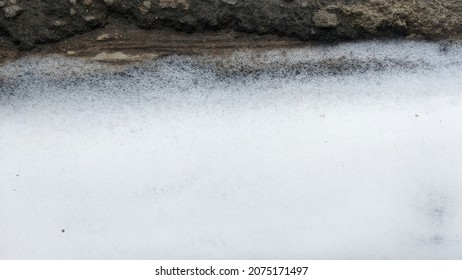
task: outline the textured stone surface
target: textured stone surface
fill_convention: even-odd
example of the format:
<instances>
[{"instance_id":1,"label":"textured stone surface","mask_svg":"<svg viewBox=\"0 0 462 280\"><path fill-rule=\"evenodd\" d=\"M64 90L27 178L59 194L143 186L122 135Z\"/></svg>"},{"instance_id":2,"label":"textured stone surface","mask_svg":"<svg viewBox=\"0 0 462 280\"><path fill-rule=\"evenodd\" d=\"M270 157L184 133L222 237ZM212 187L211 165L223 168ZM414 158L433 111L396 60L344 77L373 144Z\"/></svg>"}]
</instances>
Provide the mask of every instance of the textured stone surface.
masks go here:
<instances>
[{"instance_id":1,"label":"textured stone surface","mask_svg":"<svg viewBox=\"0 0 462 280\"><path fill-rule=\"evenodd\" d=\"M21 49L30 49L46 43L55 42L74 35L83 33L106 26L112 18L123 18L127 25L133 25L145 29L172 29L185 32L195 32L225 30L231 30L253 34L269 34L289 36L303 40L330 41L385 37L402 37L431 39L460 38L462 31L462 1L458 0L435 1L421 0L410 1L392 0L269 0L155 0L151 1L141 0L78 0L60 1L50 0L8 1L0 0L0 43L4 46L11 42Z\"/></svg>"},{"instance_id":2,"label":"textured stone surface","mask_svg":"<svg viewBox=\"0 0 462 280\"><path fill-rule=\"evenodd\" d=\"M9 5L11 6L6 6L4 9L4 14L6 18L13 18L17 16L23 9L20 7L16 5Z\"/></svg>"},{"instance_id":3,"label":"textured stone surface","mask_svg":"<svg viewBox=\"0 0 462 280\"><path fill-rule=\"evenodd\" d=\"M339 22L336 14L334 13L329 12L325 10L321 10L317 12L316 12L313 17L313 23L314 21L316 27L323 28L334 28L338 26Z\"/></svg>"},{"instance_id":4,"label":"textured stone surface","mask_svg":"<svg viewBox=\"0 0 462 280\"><path fill-rule=\"evenodd\" d=\"M159 4L160 8L171 8L175 9L180 8L187 10L189 9L190 5L190 0L159 0ZM144 1L147 2L151 2L149 1Z\"/></svg>"}]
</instances>

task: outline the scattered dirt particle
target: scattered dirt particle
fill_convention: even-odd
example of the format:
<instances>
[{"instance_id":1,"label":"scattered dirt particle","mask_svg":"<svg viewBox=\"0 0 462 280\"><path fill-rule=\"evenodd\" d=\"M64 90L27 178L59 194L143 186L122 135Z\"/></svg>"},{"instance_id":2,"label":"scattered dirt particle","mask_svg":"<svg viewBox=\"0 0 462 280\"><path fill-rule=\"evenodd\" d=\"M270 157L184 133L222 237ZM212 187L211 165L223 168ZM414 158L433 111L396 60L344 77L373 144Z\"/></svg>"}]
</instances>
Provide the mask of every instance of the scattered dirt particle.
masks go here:
<instances>
[{"instance_id":1,"label":"scattered dirt particle","mask_svg":"<svg viewBox=\"0 0 462 280\"><path fill-rule=\"evenodd\" d=\"M438 234L431 237L431 243L436 244L434 245L439 245L443 243L444 241L444 240L443 236L442 236Z\"/></svg>"}]
</instances>

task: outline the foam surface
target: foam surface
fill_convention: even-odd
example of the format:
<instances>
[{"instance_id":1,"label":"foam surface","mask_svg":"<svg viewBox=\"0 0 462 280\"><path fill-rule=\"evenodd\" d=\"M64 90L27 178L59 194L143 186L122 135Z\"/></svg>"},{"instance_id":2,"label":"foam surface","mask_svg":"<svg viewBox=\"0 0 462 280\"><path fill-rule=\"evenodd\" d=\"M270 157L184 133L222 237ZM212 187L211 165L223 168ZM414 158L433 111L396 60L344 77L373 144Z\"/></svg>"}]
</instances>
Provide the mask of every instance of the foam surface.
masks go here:
<instances>
[{"instance_id":1,"label":"foam surface","mask_svg":"<svg viewBox=\"0 0 462 280\"><path fill-rule=\"evenodd\" d=\"M56 57L28 58L0 66L0 254L0 258L53 259L207 259L239 258L248 259L461 259L462 255L462 52L461 46L426 43L374 42L259 53L239 52L223 57L171 57L138 65L115 68L106 65Z\"/></svg>"}]
</instances>

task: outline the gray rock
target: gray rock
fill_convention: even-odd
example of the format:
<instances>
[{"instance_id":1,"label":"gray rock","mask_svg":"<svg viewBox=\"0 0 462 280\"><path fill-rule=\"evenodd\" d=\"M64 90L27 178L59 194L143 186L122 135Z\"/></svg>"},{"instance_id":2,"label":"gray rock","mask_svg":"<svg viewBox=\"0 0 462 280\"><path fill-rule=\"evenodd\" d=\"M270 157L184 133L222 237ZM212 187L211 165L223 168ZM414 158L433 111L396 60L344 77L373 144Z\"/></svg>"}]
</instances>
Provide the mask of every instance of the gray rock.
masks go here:
<instances>
[{"instance_id":1,"label":"gray rock","mask_svg":"<svg viewBox=\"0 0 462 280\"><path fill-rule=\"evenodd\" d=\"M5 7L4 8L4 14L6 18L13 18L19 15L23 10L22 8L17 5L10 5Z\"/></svg>"},{"instance_id":2,"label":"gray rock","mask_svg":"<svg viewBox=\"0 0 462 280\"><path fill-rule=\"evenodd\" d=\"M185 10L188 10L190 6L190 0L159 0L159 5L162 9L169 8L178 9L176 8L181 8Z\"/></svg>"},{"instance_id":3,"label":"gray rock","mask_svg":"<svg viewBox=\"0 0 462 280\"><path fill-rule=\"evenodd\" d=\"M96 16L90 15L89 16L85 16L84 19L86 22L91 22L96 20L97 19Z\"/></svg>"},{"instance_id":4,"label":"gray rock","mask_svg":"<svg viewBox=\"0 0 462 280\"><path fill-rule=\"evenodd\" d=\"M97 37L96 40L97 41L106 41L111 39L111 35L107 33L106 34L102 34Z\"/></svg>"},{"instance_id":5,"label":"gray rock","mask_svg":"<svg viewBox=\"0 0 462 280\"><path fill-rule=\"evenodd\" d=\"M313 21L316 27L321 28L334 28L338 26L339 22L336 14L329 12L325 10L321 10L317 12L316 12L313 17Z\"/></svg>"},{"instance_id":6,"label":"gray rock","mask_svg":"<svg viewBox=\"0 0 462 280\"><path fill-rule=\"evenodd\" d=\"M230 5L236 5L238 2L238 0L220 0L223 2Z\"/></svg>"},{"instance_id":7,"label":"gray rock","mask_svg":"<svg viewBox=\"0 0 462 280\"><path fill-rule=\"evenodd\" d=\"M57 21L56 19L53 23L53 26L57 27L65 25L66 22L64 20L58 19Z\"/></svg>"},{"instance_id":8,"label":"gray rock","mask_svg":"<svg viewBox=\"0 0 462 280\"><path fill-rule=\"evenodd\" d=\"M151 1L143 1L142 5L139 8L140 12L143 14L147 14L151 8Z\"/></svg>"}]
</instances>

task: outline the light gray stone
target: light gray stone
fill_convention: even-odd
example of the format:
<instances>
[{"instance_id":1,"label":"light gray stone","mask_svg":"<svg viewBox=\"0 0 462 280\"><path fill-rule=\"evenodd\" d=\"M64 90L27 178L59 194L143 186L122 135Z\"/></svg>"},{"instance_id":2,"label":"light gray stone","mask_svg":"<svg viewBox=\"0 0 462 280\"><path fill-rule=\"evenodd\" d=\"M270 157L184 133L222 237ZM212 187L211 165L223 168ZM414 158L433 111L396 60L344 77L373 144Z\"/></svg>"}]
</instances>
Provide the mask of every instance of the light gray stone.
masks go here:
<instances>
[{"instance_id":1,"label":"light gray stone","mask_svg":"<svg viewBox=\"0 0 462 280\"><path fill-rule=\"evenodd\" d=\"M19 15L23 10L22 8L17 5L12 5L4 7L4 14L6 18L13 18Z\"/></svg>"},{"instance_id":2,"label":"light gray stone","mask_svg":"<svg viewBox=\"0 0 462 280\"><path fill-rule=\"evenodd\" d=\"M236 5L238 2L238 0L220 0L223 2L230 5Z\"/></svg>"},{"instance_id":3,"label":"light gray stone","mask_svg":"<svg viewBox=\"0 0 462 280\"><path fill-rule=\"evenodd\" d=\"M331 13L325 10L319 10L321 11L316 12L313 17L313 21L316 27L321 28L333 28L337 27L339 23L337 15L333 13Z\"/></svg>"}]
</instances>

